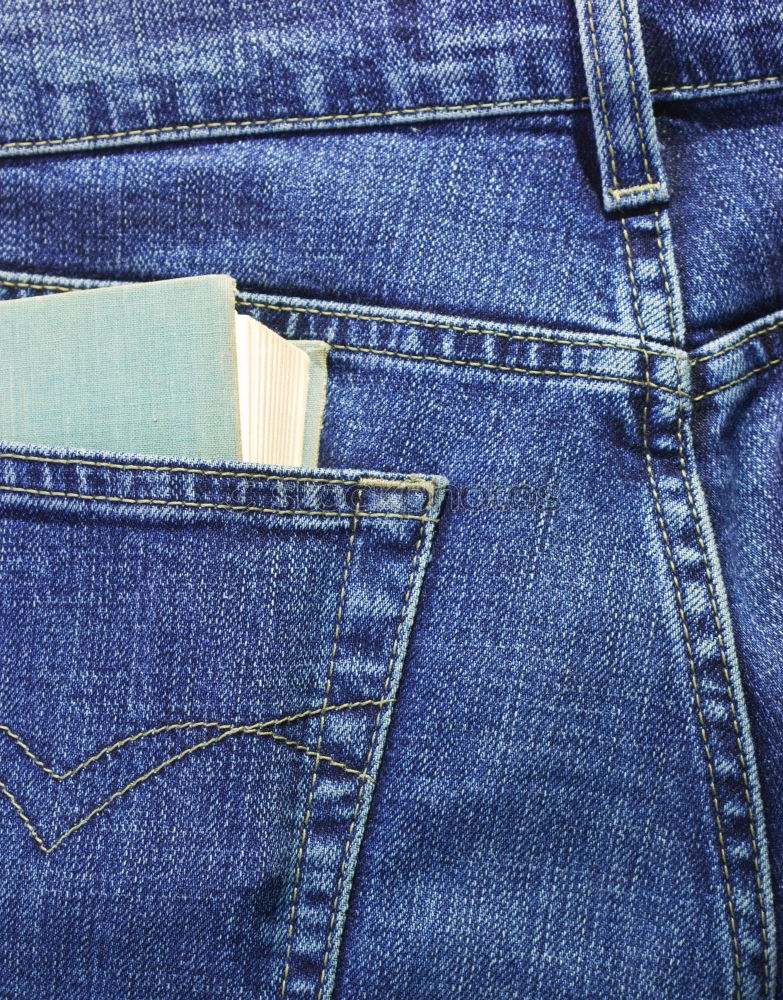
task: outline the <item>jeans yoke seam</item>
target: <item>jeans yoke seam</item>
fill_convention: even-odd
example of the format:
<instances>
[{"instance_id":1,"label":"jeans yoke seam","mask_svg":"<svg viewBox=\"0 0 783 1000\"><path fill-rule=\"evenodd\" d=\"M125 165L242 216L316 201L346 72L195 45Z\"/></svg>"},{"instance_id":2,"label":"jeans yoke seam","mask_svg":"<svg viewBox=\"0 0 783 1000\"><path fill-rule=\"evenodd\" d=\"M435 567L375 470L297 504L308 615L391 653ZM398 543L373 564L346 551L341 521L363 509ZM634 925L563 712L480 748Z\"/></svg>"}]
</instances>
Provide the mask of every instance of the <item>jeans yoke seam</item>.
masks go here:
<instances>
[{"instance_id":1,"label":"jeans yoke seam","mask_svg":"<svg viewBox=\"0 0 783 1000\"><path fill-rule=\"evenodd\" d=\"M633 344L610 344L589 340L574 340L541 334L515 334L475 326L357 313L344 310L263 303L238 298L235 304L259 311L273 311L340 318L399 326L409 326L496 337L508 340L641 353L651 357L676 358L671 350L659 350L649 346L645 349ZM354 485L349 481L299 476L277 476L261 473L192 469L185 467L92 462L85 459L42 458L7 453L0 456L29 461L50 461L55 463L95 465L101 467L178 472L282 481L318 482L328 485ZM782 320L752 332L733 344L689 360L690 365L695 366L728 353L765 334L780 328L783 324ZM459 360L433 355L414 355L352 345L332 344L329 349L363 351L369 353L387 353L391 356L409 359L458 364ZM17 281L0 280L0 285L56 291L72 291L71 286ZM539 374L535 371L508 366L494 366L489 363L477 362L473 364L529 374ZM738 383L733 381L692 398L697 401ZM651 382L651 387L673 392L678 391ZM540 374L581 374L551 370ZM634 193L638 188L616 189L622 193ZM766 368L760 368L743 376L742 380ZM768 366L776 365L780 359L773 359ZM647 184L638 189L648 189ZM646 386L645 382L633 383Z\"/></svg>"},{"instance_id":2,"label":"jeans yoke seam","mask_svg":"<svg viewBox=\"0 0 783 1000\"><path fill-rule=\"evenodd\" d=\"M29 148L66 145L96 140L125 138L192 131L207 131L220 128L248 128L284 124L305 124L318 122L384 119L396 115L413 115L430 112L451 112L476 111L517 107L521 108L563 104L577 108L587 103L587 96L571 96L557 95L548 97L535 97L482 102L447 104L311 116L293 116L262 119L230 120L158 126L36 140L14 140L0 143L0 149ZM727 88L755 84L779 83L783 79L782 75L764 75L729 81L712 81L696 84L667 85L651 89L651 93L663 95L678 92L693 92L717 88Z\"/></svg>"},{"instance_id":3,"label":"jeans yoke seam","mask_svg":"<svg viewBox=\"0 0 783 1000\"><path fill-rule=\"evenodd\" d=\"M752 332L729 346L707 353L696 358L691 361L691 365L697 365L726 354L767 333L775 331L783 326L783 320L779 320L758 330Z\"/></svg>"}]
</instances>

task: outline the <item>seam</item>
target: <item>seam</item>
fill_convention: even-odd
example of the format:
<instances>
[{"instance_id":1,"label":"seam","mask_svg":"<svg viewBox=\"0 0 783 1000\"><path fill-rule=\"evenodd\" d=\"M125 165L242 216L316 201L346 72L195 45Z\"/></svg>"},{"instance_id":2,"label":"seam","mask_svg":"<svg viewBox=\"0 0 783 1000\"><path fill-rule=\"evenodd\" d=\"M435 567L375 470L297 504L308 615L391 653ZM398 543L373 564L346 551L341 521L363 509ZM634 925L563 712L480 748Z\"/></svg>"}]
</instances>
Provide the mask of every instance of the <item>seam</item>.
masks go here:
<instances>
[{"instance_id":1,"label":"seam","mask_svg":"<svg viewBox=\"0 0 783 1000\"><path fill-rule=\"evenodd\" d=\"M619 0L623 36L624 40L627 71L632 95L636 125L639 138L646 178L648 184L626 189L626 193L630 193L635 190L639 192L659 188L663 185L659 182L654 182L649 157L648 150L643 127L634 71L630 40L630 35L625 0Z\"/></svg>"},{"instance_id":2,"label":"seam","mask_svg":"<svg viewBox=\"0 0 783 1000\"><path fill-rule=\"evenodd\" d=\"M0 781L0 792L10 803L37 845L44 854L52 854L62 843L96 817L116 801L169 766L186 758L196 752L218 744L232 736L247 734L268 737L326 762L350 774L360 776L362 786L366 780L374 780L364 771L359 771L335 759L319 753L308 747L266 730L269 723L258 723L250 725L232 726L216 736L186 748L166 759L114 792L69 828L51 843L47 845L17 799L10 790L5 782Z\"/></svg>"},{"instance_id":3,"label":"seam","mask_svg":"<svg viewBox=\"0 0 783 1000\"><path fill-rule=\"evenodd\" d=\"M16 140L0 143L0 149L64 145L97 140L193 131L206 131L219 128L247 128L283 124L301 124L328 121L340 121L381 119L397 115L412 115L429 112L484 110L503 108L565 104L576 106L586 104L589 97L552 96L459 104L448 104L390 109L378 111L347 113L312 116L294 116L263 119L230 120L162 126L89 134L77 136L36 140ZM651 89L651 93L661 94L733 87L759 83L779 82L783 77L776 74L739 80L663 86Z\"/></svg>"},{"instance_id":4,"label":"seam","mask_svg":"<svg viewBox=\"0 0 783 1000\"><path fill-rule=\"evenodd\" d=\"M434 362L452 365L491 369L520 374L584 378L600 381L616 382L658 390L684 399L688 398L696 402L739 383L780 363L783 358L776 358L736 379L700 394L691 396L680 384L674 388L651 381L590 373L553 370L539 370L499 365L483 362L444 358L439 356L408 354L394 351L348 345L332 344L329 349L384 355L408 360ZM649 351L643 353L647 355L657 352ZM674 355L670 354L666 356L676 359Z\"/></svg>"},{"instance_id":5,"label":"seam","mask_svg":"<svg viewBox=\"0 0 783 1000\"><path fill-rule=\"evenodd\" d=\"M0 279L0 285L7 287L14 287L34 289L46 289L56 291L71 291L76 290L71 286L34 282L12 281Z\"/></svg>"},{"instance_id":6,"label":"seam","mask_svg":"<svg viewBox=\"0 0 783 1000\"><path fill-rule=\"evenodd\" d=\"M768 997L770 989L769 943L767 928L767 913L761 879L760 858L754 808L752 800L743 740L739 723L733 686L729 668L726 644L717 602L716 592L701 525L701 520L694 499L687 467L683 431L682 399L678 399L677 433L680 469L696 534L708 588L711 610L716 631L721 660L721 669L729 702L741 773L751 844L756 896L759 907L763 962L763 994ZM660 247L660 232L656 218L656 223ZM661 257L662 267L666 267Z\"/></svg>"},{"instance_id":7,"label":"seam","mask_svg":"<svg viewBox=\"0 0 783 1000\"><path fill-rule=\"evenodd\" d=\"M19 747L22 752L37 766L53 779L62 780L72 777L110 753L143 739L164 733L200 728L224 731L237 727L238 723L223 723L215 721L186 721L158 726L134 733L103 747L76 765L62 772L58 772L48 765L25 743L21 737L7 726L0 724L0 731ZM334 705L326 705L316 709L306 709L291 715L270 719L262 724L264 728L277 726L328 713L366 707L380 707L391 702L388 700L367 699L363 701L350 702Z\"/></svg>"},{"instance_id":8,"label":"seam","mask_svg":"<svg viewBox=\"0 0 783 1000\"><path fill-rule=\"evenodd\" d=\"M92 495L73 492L35 489L31 488L0 485L0 491L102 502L113 502L118 503L212 509L241 512L250 512L268 514L278 514L294 516L309 516L346 518L352 516L349 512L327 511L290 510L275 508L264 508L247 505L232 505L219 503L177 500L167 500L155 498L129 498L106 495ZM361 518L372 518L421 521L436 520L422 515L381 512L363 512L357 515Z\"/></svg>"},{"instance_id":9,"label":"seam","mask_svg":"<svg viewBox=\"0 0 783 1000\"><path fill-rule=\"evenodd\" d=\"M610 188L609 193L618 201L625 196L643 192L660 188L662 186L660 182L652 182L643 184L620 188Z\"/></svg>"},{"instance_id":10,"label":"seam","mask_svg":"<svg viewBox=\"0 0 783 1000\"><path fill-rule=\"evenodd\" d=\"M10 459L47 464L72 465L132 471L163 471L171 473L189 473L212 477L268 480L274 482L305 482L326 485L365 486L369 488L394 489L405 492L420 491L430 496L434 488L430 480L415 476L404 479L373 477L369 478L360 474L354 479L334 479L292 475L286 476L246 471L207 469L202 469L185 466L116 462L83 458L71 458L31 455L13 452L0 452L0 459Z\"/></svg>"},{"instance_id":11,"label":"seam","mask_svg":"<svg viewBox=\"0 0 783 1000\"><path fill-rule=\"evenodd\" d=\"M646 383L642 380L594 373L543 369L531 369L513 366L499 365L494 363L447 358L431 355L412 354L377 348L362 347L351 345L331 344L330 351L340 350L361 353L368 353L416 361L435 362L457 366L493 370L517 374L584 378L592 380L622 383L636 386L645 387ZM671 394L682 395L682 390L651 382L652 387Z\"/></svg>"},{"instance_id":12,"label":"seam","mask_svg":"<svg viewBox=\"0 0 783 1000\"><path fill-rule=\"evenodd\" d=\"M316 1000L322 1000L329 961L331 955L338 905L344 882L346 869L352 846L359 816L364 797L365 782L362 782L359 787L350 824L343 848L342 857L334 896L332 901L330 917ZM425 527L422 522L414 549L412 565L402 603L402 609L390 653L381 700L387 700L390 684L399 647L399 641L406 618L419 563ZM368 774L372 761L384 706L379 704L369 748L364 764L364 771Z\"/></svg>"},{"instance_id":13,"label":"seam","mask_svg":"<svg viewBox=\"0 0 783 1000\"><path fill-rule=\"evenodd\" d=\"M768 362L761 366L751 370L743 375L729 382L723 384L692 397L694 402L700 401L721 391L735 386L760 373L770 369L781 363L783 358L773 358Z\"/></svg>"},{"instance_id":14,"label":"seam","mask_svg":"<svg viewBox=\"0 0 783 1000\"><path fill-rule=\"evenodd\" d=\"M704 717L695 659L686 616L679 574L674 559L670 537L665 522L656 478L652 462L649 431L650 392L648 388L645 396L642 425L642 431L646 470L651 489L657 518L674 587L677 610L682 629L699 729L707 766L708 776L719 847L720 861L723 876L732 945L735 1000L741 1000L742 981L739 942L734 911L733 893L725 848L725 840L717 790L715 770ZM632 287L632 294L636 303L635 310L642 344L645 344L645 328L638 305L638 296L626 220L621 219L626 241L628 264ZM646 377L649 382L649 363L645 360Z\"/></svg>"},{"instance_id":15,"label":"seam","mask_svg":"<svg viewBox=\"0 0 783 1000\"><path fill-rule=\"evenodd\" d=\"M319 759L316 757L311 779L301 832L299 837L295 872L289 916L284 964L280 992L281 1000L285 998L289 974L292 948L302 871L302 867L318 774ZM358 530L362 493L361 489L358 494L345 558L336 614L336 620L323 699L323 708L328 704L336 660L345 603L345 598L355 540ZM323 736L325 715L321 712L316 752L320 753Z\"/></svg>"},{"instance_id":16,"label":"seam","mask_svg":"<svg viewBox=\"0 0 783 1000\"><path fill-rule=\"evenodd\" d=\"M595 342L569 340L530 335L515 335L484 329L414 320L400 320L388 317L364 315L334 310L265 304L237 299L237 304L260 310L271 310L322 315L407 326L415 326L469 333L485 334L512 339L559 343L569 346L582 346L642 353L645 357L656 356L676 360L676 355L670 351L662 351L649 347L645 350L631 345L612 345ZM530 369L483 362L449 358L436 355L412 354L383 349L343 344L330 344L330 349L383 355L407 360L431 362L529 375L579 377L602 381L613 381L647 388L647 381L593 373ZM135 470L180 472L228 477L321 483L325 485L357 485L357 480L322 479L317 477L273 476L269 474L220 470L203 470L186 467L115 463L75 459L31 456L13 453L0 453L1 458ZM692 366L729 352L762 335L783 326L783 320L748 335L736 343L709 354L690 360ZM740 382L779 363L781 359L773 359L765 365L757 368L737 379L690 398L695 402ZM690 395L680 387L674 388L650 381L649 387L685 398ZM0 281L0 284L19 284L25 287L50 288L65 291L74 290L65 286L33 285ZM242 511L255 509L241 506Z\"/></svg>"},{"instance_id":17,"label":"seam","mask_svg":"<svg viewBox=\"0 0 783 1000\"><path fill-rule=\"evenodd\" d=\"M783 320L779 320L774 323L752 332L731 345L702 355L691 360L691 364L694 365L700 364L713 358L718 357L730 352L763 335L783 327Z\"/></svg>"},{"instance_id":18,"label":"seam","mask_svg":"<svg viewBox=\"0 0 783 1000\"><path fill-rule=\"evenodd\" d=\"M522 341L546 343L577 347L587 347L611 350L629 351L638 353L642 350L634 345L617 345L587 340L576 340L540 334L516 334L479 327L464 326L460 324L398 318L311 307L288 306L255 302L248 300L237 299L235 304L259 310L270 310L291 313L312 314L388 324L396 326L408 326L498 337L512 341ZM672 352L651 350L649 353L664 357L672 357Z\"/></svg>"},{"instance_id":19,"label":"seam","mask_svg":"<svg viewBox=\"0 0 783 1000\"><path fill-rule=\"evenodd\" d=\"M588 347L601 349L640 352L640 348L634 345L618 345L588 340L576 340L542 334L515 334L481 327L442 322L400 318L368 314L361 314L344 310L326 309L314 307L291 306L258 302L237 298L234 304L257 310L265 310L289 313L311 314L387 324L397 326L407 326L489 336L515 341L548 343L576 347ZM0 285L11 287L34 288L65 292L84 290L68 286L49 284L0 280ZM671 352L650 349L648 353L664 357L672 357Z\"/></svg>"},{"instance_id":20,"label":"seam","mask_svg":"<svg viewBox=\"0 0 783 1000\"><path fill-rule=\"evenodd\" d=\"M697 91L706 89L721 88L725 88L760 83L766 83L779 82L783 80L783 76L779 75L771 75L769 76L761 76L738 80L730 81L710 82L699 84L670 85L655 88L651 88L651 93L658 94L670 93L674 91Z\"/></svg>"},{"instance_id":21,"label":"seam","mask_svg":"<svg viewBox=\"0 0 783 1000\"><path fill-rule=\"evenodd\" d=\"M619 183L615 151L613 143L604 88L600 61L599 56L592 0L587 0L587 7L594 69L598 88L605 137L608 147L613 184L613 188L619 188Z\"/></svg>"},{"instance_id":22,"label":"seam","mask_svg":"<svg viewBox=\"0 0 783 1000\"><path fill-rule=\"evenodd\" d=\"M564 104L576 105L587 102L587 97L552 97L526 98L489 102L478 102L463 104L448 104L400 108L366 112L343 113L309 116L292 116L261 119L227 120L202 123L170 125L91 134L64 138L33 140L16 140L0 144L0 149L9 148L63 145L87 141L173 133L188 131L202 131L221 128L244 128L261 127L280 124L301 124L325 122L381 119L397 115L413 115L428 112L483 110L487 109Z\"/></svg>"},{"instance_id":23,"label":"seam","mask_svg":"<svg viewBox=\"0 0 783 1000\"><path fill-rule=\"evenodd\" d=\"M336 485L355 486L360 483L360 479L334 479L291 475L287 476L247 471L203 469L172 465L142 464L115 462L82 458L69 458L29 455L12 452L0 452L0 459L11 459L23 461L64 465L73 465L134 471L158 471L193 474L214 477L260 480L268 480L274 482L305 482L326 485ZM378 479L377 485L388 483L393 488L405 489L417 488L425 492L429 492L422 486L411 486L412 481Z\"/></svg>"}]
</instances>

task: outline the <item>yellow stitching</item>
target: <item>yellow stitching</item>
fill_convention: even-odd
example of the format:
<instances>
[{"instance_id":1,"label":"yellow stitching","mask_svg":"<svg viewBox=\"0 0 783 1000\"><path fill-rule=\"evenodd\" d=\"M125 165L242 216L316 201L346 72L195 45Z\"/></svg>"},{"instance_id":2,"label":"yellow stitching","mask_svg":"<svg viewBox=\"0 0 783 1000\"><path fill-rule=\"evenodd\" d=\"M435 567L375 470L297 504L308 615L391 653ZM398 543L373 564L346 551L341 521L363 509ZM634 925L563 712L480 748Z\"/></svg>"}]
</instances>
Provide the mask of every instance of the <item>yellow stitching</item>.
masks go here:
<instances>
[{"instance_id":1,"label":"yellow stitching","mask_svg":"<svg viewBox=\"0 0 783 1000\"><path fill-rule=\"evenodd\" d=\"M285 737L280 734L272 732L262 732L257 735L268 736L273 739L316 759L316 766L321 760L349 774L357 776L366 781L373 782L374 780L371 776L364 771L349 766L331 757L302 744L296 742Z\"/></svg>"},{"instance_id":2,"label":"yellow stitching","mask_svg":"<svg viewBox=\"0 0 783 1000\"><path fill-rule=\"evenodd\" d=\"M0 144L0 148L31 147L69 144L88 141L222 128L245 128L262 127L279 124L300 124L324 122L381 119L397 115L413 115L428 112L482 110L496 108L585 103L588 97L544 97L464 104L422 106L369 112L344 113L313 116L296 116L249 120L232 120L216 122L162 126L55 139L13 141Z\"/></svg>"},{"instance_id":3,"label":"yellow stitching","mask_svg":"<svg viewBox=\"0 0 783 1000\"><path fill-rule=\"evenodd\" d=\"M479 327L464 326L459 324L411 319L356 313L345 310L334 310L311 307L291 306L251 301L237 298L236 305L254 309L318 315L382 323L398 326L412 326L416 327L498 337L512 341L525 341L545 343L576 347L590 347L605 349L640 352L640 348L634 345L617 345L587 340L577 340L550 336L543 334L516 334ZM77 291L82 289L65 286L6 281L0 281L0 284L12 287L38 288L62 291ZM650 350L648 353L664 357L672 357L671 352Z\"/></svg>"},{"instance_id":4,"label":"yellow stitching","mask_svg":"<svg viewBox=\"0 0 783 1000\"><path fill-rule=\"evenodd\" d=\"M318 774L318 759L316 758L311 780L298 847L296 865L287 932L287 939L280 997L284 1000L287 987L301 878L303 857L308 835L309 825ZM324 692L323 705L327 706L332 683L344 610L345 598L352 556L359 523L358 517L360 510L362 495L361 489L358 494L344 564L331 651ZM325 715L321 714L316 752L320 752L323 736Z\"/></svg>"},{"instance_id":5,"label":"yellow stitching","mask_svg":"<svg viewBox=\"0 0 783 1000\"><path fill-rule=\"evenodd\" d=\"M598 88L605 135L610 155L610 161L613 184L616 189L619 185L615 152L612 137L604 89L596 35L593 6L591 0L587 0L587 5L594 67Z\"/></svg>"},{"instance_id":6,"label":"yellow stitching","mask_svg":"<svg viewBox=\"0 0 783 1000\"><path fill-rule=\"evenodd\" d=\"M316 1000L322 1000L326 974L330 957L338 903L342 889L351 846L364 794L365 782L359 788L349 828L343 849L341 863L334 897L332 903L326 943ZM403 598L402 609L390 654L383 691L383 698L387 696L399 645L399 641L407 615L408 607L419 562L419 556L424 536L425 525L421 524L413 556L412 566ZM382 709L379 705L367 757L365 758L364 771L369 772L380 725Z\"/></svg>"},{"instance_id":7,"label":"yellow stitching","mask_svg":"<svg viewBox=\"0 0 783 1000\"><path fill-rule=\"evenodd\" d=\"M231 470L201 469L184 466L125 463L77 458L69 458L29 455L11 452L2 452L0 458L48 464L74 465L132 471L160 471L174 473L188 473L213 477L233 478L257 480L269 480L275 482L303 482L330 485L357 486L360 482L360 476L352 480L288 475L290 476ZM418 483L410 485L416 481L405 481L405 489L420 489L426 493L430 492L426 486ZM376 483L388 484L388 488L402 488L400 480L390 480L378 479Z\"/></svg>"},{"instance_id":8,"label":"yellow stitching","mask_svg":"<svg viewBox=\"0 0 783 1000\"><path fill-rule=\"evenodd\" d=\"M554 96L556 97L527 98L490 102L412 107L379 111L336 114L317 116L298 116L251 120L239 120L151 127L62 138L35 140L17 140L0 144L0 149L7 148L34 147L71 144L96 140L224 128L245 128L260 127L278 124L300 124L344 120L381 119L398 115L412 115L429 112L488 110L495 108L554 105L562 104L579 105L587 103L588 97ZM779 82L781 76L751 77L743 80L665 86L651 89L652 94L661 94L680 91L693 91L740 86L751 84Z\"/></svg>"},{"instance_id":9,"label":"yellow stitching","mask_svg":"<svg viewBox=\"0 0 783 1000\"><path fill-rule=\"evenodd\" d=\"M559 344L564 346L583 347L637 352L653 356L676 358L674 352L649 348L645 351L634 345L617 345L585 340L575 340L532 334L515 334L478 327L472 327L451 323L443 323L317 308L274 304L237 299L235 304L254 309L327 316L401 326L409 326L499 337L504 339ZM69 459L42 459L21 455L7 454L0 457L15 457L26 460L48 461L69 464L79 462L86 465L137 470L156 470L236 477L316 482L327 484L354 485L355 481L332 480L304 477L273 476L264 474L214 470L203 470L172 466L136 465ZM783 325L783 320L752 333L734 344L692 360L691 364L699 364L713 357L717 357L743 345L749 341ZM68 291L80 290L72 287L39 283L0 281L0 285ZM435 357L431 360L449 360Z\"/></svg>"},{"instance_id":10,"label":"yellow stitching","mask_svg":"<svg viewBox=\"0 0 783 1000\"><path fill-rule=\"evenodd\" d=\"M624 193L631 193L660 188L662 184L653 181L646 142L641 118L641 114L636 85L630 42L630 35L625 0L620 0L620 9L625 48L626 61L634 108L635 117L648 184L625 189Z\"/></svg>"},{"instance_id":11,"label":"yellow stitching","mask_svg":"<svg viewBox=\"0 0 783 1000\"><path fill-rule=\"evenodd\" d=\"M609 193L618 201L626 195L631 194L638 193L659 188L662 186L660 182L652 182L644 184L620 188L610 188Z\"/></svg>"},{"instance_id":12,"label":"yellow stitching","mask_svg":"<svg viewBox=\"0 0 783 1000\"><path fill-rule=\"evenodd\" d=\"M739 384L757 374L765 371L781 363L783 358L774 358L765 364L746 373L742 376L693 397L694 402L702 400L723 390Z\"/></svg>"},{"instance_id":13,"label":"yellow stitching","mask_svg":"<svg viewBox=\"0 0 783 1000\"><path fill-rule=\"evenodd\" d=\"M684 638L699 727L705 755L719 845L719 849L728 909L732 941L736 1000L741 1000L741 968L732 889L725 848L723 826L717 794L715 774L702 707L695 661L685 612L678 571L674 559L670 540L665 522L652 461L649 436L649 415L650 393L648 389L645 395L642 428L646 470L650 484L659 525L674 586L676 602ZM633 263L625 218L621 218L625 233L633 296L637 295ZM640 309L636 307L635 312L639 326L641 342L645 345L645 329ZM649 366L646 362L646 379L649 384Z\"/></svg>"},{"instance_id":14,"label":"yellow stitching","mask_svg":"<svg viewBox=\"0 0 783 1000\"><path fill-rule=\"evenodd\" d=\"M155 498L128 498L104 495L91 495L72 492L35 489L31 488L0 485L0 491L86 500L101 502L115 502L119 503L213 509L231 511L300 516L351 517L349 512L326 511L290 510L274 508L264 508L247 505L232 505L216 503L178 500L167 500ZM359 516L363 518L383 518L421 521L427 519L421 515L381 512L362 512Z\"/></svg>"},{"instance_id":15,"label":"yellow stitching","mask_svg":"<svg viewBox=\"0 0 783 1000\"><path fill-rule=\"evenodd\" d=\"M725 88L750 84L778 82L783 80L783 77L777 75L773 76L755 77L741 80L718 82L711 82L700 84L672 85L655 88L651 88L651 93L656 93L660 94L667 93L674 91L696 91L704 89L721 88Z\"/></svg>"},{"instance_id":16,"label":"yellow stitching","mask_svg":"<svg viewBox=\"0 0 783 1000\"><path fill-rule=\"evenodd\" d=\"M69 291L76 290L71 286L67 286L51 284L4 280L0 279L0 285L8 287L33 288L37 288L58 291Z\"/></svg>"},{"instance_id":17,"label":"yellow stitching","mask_svg":"<svg viewBox=\"0 0 783 1000\"><path fill-rule=\"evenodd\" d=\"M22 739L6 725L0 724L0 731L13 741L27 757L53 779L64 780L75 775L110 753L143 739L164 733L197 728L211 728L222 730L234 729L237 724L212 721L186 721L167 724L147 729L125 737L101 749L65 772L57 772L38 757ZM262 724L264 728L277 726L298 721L315 716L322 716L327 713L365 707L382 707L391 700L366 699L368 700L321 706L321 708L304 710L292 715L270 719Z\"/></svg>"},{"instance_id":18,"label":"yellow stitching","mask_svg":"<svg viewBox=\"0 0 783 1000\"><path fill-rule=\"evenodd\" d=\"M722 671L728 696L741 771L748 816L749 831L751 839L757 901L759 906L763 951L763 994L768 997L770 976L766 910L762 888L758 844L755 822L755 816L750 789L742 737L739 725L722 626L717 603L716 594L697 507L694 500L686 463L683 435L682 401L678 399L678 414L677 433L681 474L683 479L705 571L713 617L716 629L722 664ZM656 217L656 224L662 268L665 268L659 223ZM666 280L667 294L671 294Z\"/></svg>"},{"instance_id":19,"label":"yellow stitching","mask_svg":"<svg viewBox=\"0 0 783 1000\"><path fill-rule=\"evenodd\" d=\"M769 332L771 332L783 326L783 319L752 332L731 345L695 358L691 362L692 365L700 364L711 359L725 354Z\"/></svg>"},{"instance_id":20,"label":"yellow stitching","mask_svg":"<svg viewBox=\"0 0 783 1000\"><path fill-rule=\"evenodd\" d=\"M330 349L376 354L409 360L432 362L530 375L579 377L601 381L613 381L646 388L647 382L615 376L553 370L539 370L474 361L446 358L441 356L410 354L382 349L339 344L331 344ZM139 465L72 459L52 458L6 453L0 456L27 461L36 461L66 464L78 464L119 469L180 472L242 478L265 478L266 474L228 471L191 469L187 467ZM499 336L507 336L501 332L455 326L450 324L431 324L423 321L403 320L311 308L271 305L237 300L237 304L259 309L271 309L287 312L299 312L390 323L397 325L413 325L454 330L459 332L494 333ZM635 347L563 340L567 346L586 346L620 350L634 350L649 356L657 356L676 359L676 354L669 351L659 351L648 347L645 351ZM689 363L696 364L727 352L782 325L782 321L747 336L735 344L709 355L694 359ZM766 365L751 371L739 379L690 398L695 402L740 382L779 363L780 359L774 359ZM303 477L269 476L276 481L310 481L327 485L357 485L357 480L345 481ZM675 389L650 381L650 388L685 398L690 395L679 387ZM513 335L506 335L520 339L545 339ZM256 511L256 507L239 507L235 509ZM262 510L258 512L299 513Z\"/></svg>"},{"instance_id":21,"label":"yellow stitching","mask_svg":"<svg viewBox=\"0 0 783 1000\"><path fill-rule=\"evenodd\" d=\"M408 326L498 337L514 341L524 341L546 343L577 347L591 347L612 350L630 351L640 353L641 349L634 345L617 345L585 340L576 340L536 334L513 334L486 328L463 326L459 324L408 319L317 308L279 305L237 299L235 304L259 310L270 310L294 313L312 314L388 324L398 326ZM650 350L649 353L664 357L673 357L672 352Z\"/></svg>"},{"instance_id":22,"label":"yellow stitching","mask_svg":"<svg viewBox=\"0 0 783 1000\"><path fill-rule=\"evenodd\" d=\"M48 849L29 819L25 813L22 807L7 787L4 782L0 781L0 791L12 805L22 821L41 850L48 854Z\"/></svg>"},{"instance_id":23,"label":"yellow stitching","mask_svg":"<svg viewBox=\"0 0 783 1000\"><path fill-rule=\"evenodd\" d=\"M340 350L363 353L368 353L399 358L407 360L437 362L451 365L530 375L572 377L614 382L644 387L644 381L616 376L580 372L532 369L494 364L485 362L445 358L438 356L410 354L381 349L339 344L331 344L331 351ZM682 389L674 389L651 382L652 387L671 394L683 395Z\"/></svg>"},{"instance_id":24,"label":"yellow stitching","mask_svg":"<svg viewBox=\"0 0 783 1000\"><path fill-rule=\"evenodd\" d=\"M150 778L158 774L167 767L189 756L199 750L204 749L222 742L230 736L248 734L260 736L268 736L286 745L300 749L310 755L316 755L315 751L264 729L265 723L258 723L252 725L232 727L217 736L187 748L168 758L116 791L69 828L50 845L46 845L39 833L24 812L23 808L4 782L0 781L0 790L16 810L18 815L41 850L46 854L52 853L69 837L83 827L92 819L100 814L114 802ZM366 779L371 777L363 772L358 772L339 761L321 754L317 754L318 758L325 760L336 767Z\"/></svg>"}]
</instances>

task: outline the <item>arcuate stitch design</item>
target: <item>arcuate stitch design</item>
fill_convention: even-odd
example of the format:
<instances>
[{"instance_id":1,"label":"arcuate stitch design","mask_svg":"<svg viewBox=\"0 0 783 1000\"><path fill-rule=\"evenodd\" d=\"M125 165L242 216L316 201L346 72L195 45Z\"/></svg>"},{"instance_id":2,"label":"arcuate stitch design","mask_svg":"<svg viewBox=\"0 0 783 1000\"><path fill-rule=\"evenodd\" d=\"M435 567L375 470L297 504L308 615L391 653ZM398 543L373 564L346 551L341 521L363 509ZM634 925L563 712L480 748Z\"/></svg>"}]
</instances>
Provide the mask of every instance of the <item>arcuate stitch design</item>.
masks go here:
<instances>
[{"instance_id":1,"label":"arcuate stitch design","mask_svg":"<svg viewBox=\"0 0 783 1000\"><path fill-rule=\"evenodd\" d=\"M322 720L329 713L368 707L381 708L393 700L392 698L362 700L334 705L326 704L314 709L308 709L289 715L249 724L236 724L213 721L186 721L158 726L137 732L107 745L71 767L58 771L34 752L23 738L6 725L0 724L0 733L16 746L32 763L54 781L64 781L73 778L103 758L127 746L160 734L189 730L213 730L216 734L167 757L162 761L113 792L48 845L18 799L5 782L0 779L0 793L9 802L39 848L45 854L51 854L67 839L110 806L114 802L168 767L199 751L215 746L234 736L251 735L266 737L330 765L363 781L372 780L365 769L360 770L306 745L290 739L274 731L274 727L312 717L319 716Z\"/></svg>"}]
</instances>

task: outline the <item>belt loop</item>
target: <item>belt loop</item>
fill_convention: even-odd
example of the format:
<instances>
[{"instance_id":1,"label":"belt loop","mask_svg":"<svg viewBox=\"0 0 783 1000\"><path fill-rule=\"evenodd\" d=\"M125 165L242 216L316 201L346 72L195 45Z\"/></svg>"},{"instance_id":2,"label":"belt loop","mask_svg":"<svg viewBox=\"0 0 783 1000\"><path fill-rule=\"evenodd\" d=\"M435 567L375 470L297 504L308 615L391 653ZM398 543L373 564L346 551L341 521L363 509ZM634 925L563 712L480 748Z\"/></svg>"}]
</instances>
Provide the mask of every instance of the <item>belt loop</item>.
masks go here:
<instances>
[{"instance_id":1,"label":"belt loop","mask_svg":"<svg viewBox=\"0 0 783 1000\"><path fill-rule=\"evenodd\" d=\"M636 0L576 0L581 44L599 160L604 208L609 212L666 203L669 196L654 117Z\"/></svg>"}]
</instances>

